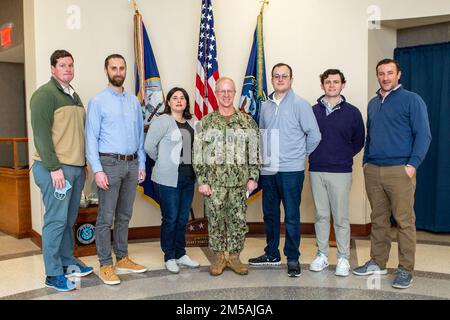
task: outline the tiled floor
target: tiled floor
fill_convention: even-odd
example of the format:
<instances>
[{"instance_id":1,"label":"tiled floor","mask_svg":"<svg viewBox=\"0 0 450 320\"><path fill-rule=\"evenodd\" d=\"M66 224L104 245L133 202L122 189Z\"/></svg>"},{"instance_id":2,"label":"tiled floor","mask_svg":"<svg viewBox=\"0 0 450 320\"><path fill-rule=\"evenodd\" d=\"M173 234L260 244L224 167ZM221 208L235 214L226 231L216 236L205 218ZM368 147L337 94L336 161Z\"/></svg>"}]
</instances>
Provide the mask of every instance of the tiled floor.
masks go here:
<instances>
[{"instance_id":1,"label":"tiled floor","mask_svg":"<svg viewBox=\"0 0 450 320\"><path fill-rule=\"evenodd\" d=\"M120 275L122 282L119 286L105 286L98 277L98 263L96 255L79 259L84 263L95 267L95 274L82 279L79 285L81 290L62 294L43 287L44 273L43 259L39 249L28 239L18 240L0 233L0 271L3 276L0 285L0 299L202 299L430 299L439 298L450 299L450 235L441 235L419 232L416 257L416 273L413 286L406 290L395 290L390 285L392 274L373 279L351 275L345 278L334 276L334 266L336 262L336 249L331 247L330 258L330 268L320 273L311 272L307 270L309 263L314 259L316 251L315 239L307 235L302 238L301 249L302 277L293 279L286 276L286 259L282 257L282 267L262 268L250 268L249 275L244 277L236 275L228 270L220 277L211 277L208 272L211 255L207 248L187 248L188 255L200 262L201 267L197 269L182 269L179 275L172 275L164 269L163 256L158 241L134 242L129 245L130 256L148 268L148 273L137 275ZM368 238L352 239L351 260L352 267L364 263L370 256L370 242ZM246 241L245 248L241 255L243 261L261 254L265 245L265 237L249 237ZM393 241L388 268L396 268L398 262L397 243ZM281 238L280 249L285 242Z\"/></svg>"}]
</instances>

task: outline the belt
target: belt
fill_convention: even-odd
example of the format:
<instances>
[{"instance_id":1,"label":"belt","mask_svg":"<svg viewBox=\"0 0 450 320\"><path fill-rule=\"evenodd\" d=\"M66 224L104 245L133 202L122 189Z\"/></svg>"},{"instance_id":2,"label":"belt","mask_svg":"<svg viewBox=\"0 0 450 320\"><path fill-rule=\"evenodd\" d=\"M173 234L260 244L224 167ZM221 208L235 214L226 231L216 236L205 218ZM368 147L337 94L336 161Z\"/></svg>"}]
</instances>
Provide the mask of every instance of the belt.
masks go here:
<instances>
[{"instance_id":1,"label":"belt","mask_svg":"<svg viewBox=\"0 0 450 320\"><path fill-rule=\"evenodd\" d=\"M118 160L131 161L138 158L137 153L135 153L131 155L126 155L111 153L99 153L100 156L105 156L114 158Z\"/></svg>"}]
</instances>

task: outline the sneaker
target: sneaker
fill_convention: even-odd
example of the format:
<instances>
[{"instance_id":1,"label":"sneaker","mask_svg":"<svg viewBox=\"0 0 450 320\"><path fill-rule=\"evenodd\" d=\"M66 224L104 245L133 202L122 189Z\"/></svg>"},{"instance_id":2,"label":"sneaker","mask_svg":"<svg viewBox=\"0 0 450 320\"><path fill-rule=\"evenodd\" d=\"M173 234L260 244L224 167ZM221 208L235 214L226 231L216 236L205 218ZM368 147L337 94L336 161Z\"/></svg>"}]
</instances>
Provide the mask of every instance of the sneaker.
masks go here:
<instances>
[{"instance_id":1,"label":"sneaker","mask_svg":"<svg viewBox=\"0 0 450 320\"><path fill-rule=\"evenodd\" d=\"M165 262L165 264L166 268L169 272L177 274L180 270L175 259L171 259Z\"/></svg>"},{"instance_id":2,"label":"sneaker","mask_svg":"<svg viewBox=\"0 0 450 320\"><path fill-rule=\"evenodd\" d=\"M114 271L114 269L112 265L106 265L104 266L100 266L100 270L99 275L100 279L106 284L111 285L116 285L121 283L120 279Z\"/></svg>"},{"instance_id":3,"label":"sneaker","mask_svg":"<svg viewBox=\"0 0 450 320\"><path fill-rule=\"evenodd\" d=\"M400 289L405 289L410 287L412 282L413 282L413 278L411 273L401 269L399 269L395 272L396 276L392 284L392 287Z\"/></svg>"},{"instance_id":4,"label":"sneaker","mask_svg":"<svg viewBox=\"0 0 450 320\"><path fill-rule=\"evenodd\" d=\"M387 268L381 269L379 266L375 261L376 260L371 259L363 265L352 270L353 274L361 276L376 274L383 275L387 274Z\"/></svg>"},{"instance_id":5,"label":"sneaker","mask_svg":"<svg viewBox=\"0 0 450 320\"><path fill-rule=\"evenodd\" d=\"M67 279L64 275L59 275L61 276L47 276L45 282L45 286L49 288L52 288L58 291L63 292L71 291L76 289L75 284L73 281Z\"/></svg>"},{"instance_id":6,"label":"sneaker","mask_svg":"<svg viewBox=\"0 0 450 320\"><path fill-rule=\"evenodd\" d=\"M298 261L294 261L292 262L288 262L287 266L288 268L288 276L291 277L300 277L301 275L301 269L300 264Z\"/></svg>"},{"instance_id":7,"label":"sneaker","mask_svg":"<svg viewBox=\"0 0 450 320\"><path fill-rule=\"evenodd\" d=\"M348 259L344 258L339 258L336 266L335 275L344 277L349 276L350 266Z\"/></svg>"},{"instance_id":8,"label":"sneaker","mask_svg":"<svg viewBox=\"0 0 450 320\"><path fill-rule=\"evenodd\" d=\"M134 262L127 256L117 261L115 267L117 271L122 272L142 273L147 271L147 268Z\"/></svg>"},{"instance_id":9,"label":"sneaker","mask_svg":"<svg viewBox=\"0 0 450 320\"><path fill-rule=\"evenodd\" d=\"M327 256L320 252L318 252L316 257L314 261L310 264L309 269L310 270L315 272L319 272L325 269L329 265Z\"/></svg>"},{"instance_id":10,"label":"sneaker","mask_svg":"<svg viewBox=\"0 0 450 320\"><path fill-rule=\"evenodd\" d=\"M77 262L75 265L65 266L63 266L63 270L66 277L83 277L88 275L92 273L93 271L93 267L83 266Z\"/></svg>"},{"instance_id":11,"label":"sneaker","mask_svg":"<svg viewBox=\"0 0 450 320\"><path fill-rule=\"evenodd\" d=\"M176 259L176 263L180 265L183 265L192 268L196 268L200 266L200 264L196 261L191 259L188 255L185 255L178 259Z\"/></svg>"},{"instance_id":12,"label":"sneaker","mask_svg":"<svg viewBox=\"0 0 450 320\"><path fill-rule=\"evenodd\" d=\"M276 266L281 265L281 259L279 258L273 258L264 254L258 257L249 259L248 261L250 265L258 266L262 266L266 265L271 266Z\"/></svg>"}]
</instances>

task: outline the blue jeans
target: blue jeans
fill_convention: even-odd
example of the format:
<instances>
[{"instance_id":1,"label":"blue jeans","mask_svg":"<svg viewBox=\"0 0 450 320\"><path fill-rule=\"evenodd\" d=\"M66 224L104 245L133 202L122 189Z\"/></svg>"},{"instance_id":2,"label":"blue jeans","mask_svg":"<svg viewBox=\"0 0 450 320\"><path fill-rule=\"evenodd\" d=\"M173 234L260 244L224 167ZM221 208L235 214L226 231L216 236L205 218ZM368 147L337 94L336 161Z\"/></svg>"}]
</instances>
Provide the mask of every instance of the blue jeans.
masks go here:
<instances>
[{"instance_id":1,"label":"blue jeans","mask_svg":"<svg viewBox=\"0 0 450 320\"><path fill-rule=\"evenodd\" d=\"M33 165L33 174L35 182L40 189L42 194L45 207L44 220L42 231L42 249L45 267L46 276L55 276L64 275L63 266L75 265L77 262L73 255L74 246L73 227L77 219L81 195L85 181L84 167L61 165L65 179L69 181L72 187L67 193L65 198L61 200L56 199L54 195L55 189L53 185L49 170L43 165L41 161L35 161Z\"/></svg>"},{"instance_id":2,"label":"blue jeans","mask_svg":"<svg viewBox=\"0 0 450 320\"><path fill-rule=\"evenodd\" d=\"M194 187L195 181L193 177L179 176L177 186L176 188L155 183L156 188L155 188L160 200L160 205L162 217L161 234L161 247L164 254L164 260L178 259L186 254L185 247L185 231L194 194Z\"/></svg>"},{"instance_id":3,"label":"blue jeans","mask_svg":"<svg viewBox=\"0 0 450 320\"><path fill-rule=\"evenodd\" d=\"M304 177L304 171L298 171L294 172L279 172L273 175L265 175L261 176L260 184L263 190L263 212L267 246L265 248L266 255L275 258L280 258L279 246L280 238L280 204L282 201L285 212L285 228L286 232L285 237L284 253L288 261L298 261L300 254L299 248L300 244L300 206Z\"/></svg>"}]
</instances>

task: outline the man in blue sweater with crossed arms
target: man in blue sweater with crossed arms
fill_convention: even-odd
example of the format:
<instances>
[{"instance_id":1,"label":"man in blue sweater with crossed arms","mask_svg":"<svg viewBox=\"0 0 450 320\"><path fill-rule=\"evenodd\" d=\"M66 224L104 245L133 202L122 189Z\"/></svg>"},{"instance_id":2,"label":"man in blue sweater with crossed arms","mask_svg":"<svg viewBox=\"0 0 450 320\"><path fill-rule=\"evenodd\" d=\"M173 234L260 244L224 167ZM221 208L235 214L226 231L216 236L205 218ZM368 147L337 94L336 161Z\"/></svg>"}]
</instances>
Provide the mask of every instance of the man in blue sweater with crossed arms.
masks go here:
<instances>
[{"instance_id":1,"label":"man in blue sweater with crossed arms","mask_svg":"<svg viewBox=\"0 0 450 320\"><path fill-rule=\"evenodd\" d=\"M399 82L401 75L400 67L397 61L390 59L383 59L377 64L376 71L378 81L381 87L374 98L369 102L368 112L366 146L363 159L366 190L372 208L371 219L372 224L371 235L371 259L365 264L353 270L355 275L387 274L386 264L388 260L391 246L390 225L390 217L392 213L398 225L398 249L399 263L392 286L401 289L410 287L414 268L416 245L416 234L414 206L414 196L416 184L416 170L424 159L431 141L431 136L426 105L420 96L403 88Z\"/></svg>"}]
</instances>

